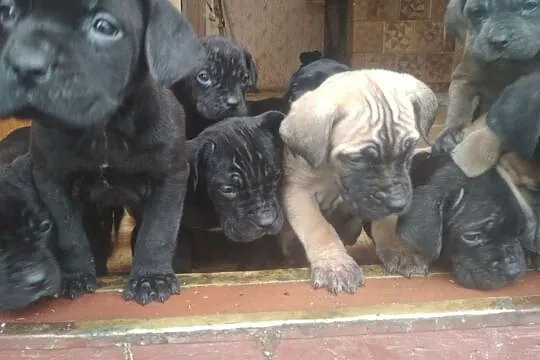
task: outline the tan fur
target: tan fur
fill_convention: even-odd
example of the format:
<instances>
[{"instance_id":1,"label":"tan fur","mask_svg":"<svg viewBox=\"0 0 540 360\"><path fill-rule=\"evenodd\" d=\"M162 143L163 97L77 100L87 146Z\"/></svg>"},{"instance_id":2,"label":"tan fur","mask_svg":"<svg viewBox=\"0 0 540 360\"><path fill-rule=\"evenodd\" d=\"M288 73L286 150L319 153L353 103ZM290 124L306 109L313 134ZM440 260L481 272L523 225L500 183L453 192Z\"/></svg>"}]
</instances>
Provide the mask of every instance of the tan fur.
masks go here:
<instances>
[{"instance_id":1,"label":"tan fur","mask_svg":"<svg viewBox=\"0 0 540 360\"><path fill-rule=\"evenodd\" d=\"M487 113L485 113L466 128L464 138L452 151L451 156L456 165L462 170L467 177L476 177L489 170L498 162L502 149L502 143L495 133L492 132L486 124Z\"/></svg>"},{"instance_id":2,"label":"tan fur","mask_svg":"<svg viewBox=\"0 0 540 360\"><path fill-rule=\"evenodd\" d=\"M410 75L377 69L346 72L334 75L328 79L317 89L307 93L292 104L290 112L281 125L280 133L286 145L284 153L284 204L289 223L303 246L312 269L312 280L317 287L314 271L321 271L329 277L341 277L346 270L360 273L358 284L341 283L341 290L354 290L362 282L360 269L347 253L334 228L330 225L321 212L332 211L341 201L341 188L338 174L344 165L338 159L338 154L359 151L371 141L381 142L381 132L392 129L395 134L384 140L390 142L395 151L399 152L399 140L406 136L420 139L420 133L427 134L436 115L437 103L435 94L424 84ZM377 107L384 101L391 109L392 117L377 116L377 111L368 111ZM416 123L414 102L416 102L416 110L420 109L419 130ZM318 284L325 287L329 284Z\"/></svg>"}]
</instances>

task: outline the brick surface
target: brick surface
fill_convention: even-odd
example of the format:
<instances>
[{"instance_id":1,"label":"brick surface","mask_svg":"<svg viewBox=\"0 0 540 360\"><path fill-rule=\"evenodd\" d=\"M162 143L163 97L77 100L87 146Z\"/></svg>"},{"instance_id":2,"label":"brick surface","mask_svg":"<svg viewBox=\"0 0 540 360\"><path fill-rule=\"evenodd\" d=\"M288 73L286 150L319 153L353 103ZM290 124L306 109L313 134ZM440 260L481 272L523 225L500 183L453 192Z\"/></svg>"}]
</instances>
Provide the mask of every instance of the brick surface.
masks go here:
<instances>
[{"instance_id":1,"label":"brick surface","mask_svg":"<svg viewBox=\"0 0 540 360\"><path fill-rule=\"evenodd\" d=\"M76 348L56 350L27 350L15 351L17 350L0 351L0 360L24 360L28 359L37 360L124 360L124 349L118 345L118 347L98 348ZM152 356L146 359L153 359Z\"/></svg>"},{"instance_id":2,"label":"brick surface","mask_svg":"<svg viewBox=\"0 0 540 360\"><path fill-rule=\"evenodd\" d=\"M383 334L377 335L287 339L278 344L273 353L272 360L302 360L306 359L329 360L346 360L361 359L394 360L404 359L409 360L463 360L467 359L520 360L535 360L540 359L540 327L508 327L472 330L445 331L426 333Z\"/></svg>"},{"instance_id":3,"label":"brick surface","mask_svg":"<svg viewBox=\"0 0 540 360\"><path fill-rule=\"evenodd\" d=\"M154 345L148 346L132 346L132 355L134 360L160 360L183 359L210 360L263 360L267 359L264 355L262 347L253 341L243 341L245 342L225 343L207 343L185 344Z\"/></svg>"}]
</instances>

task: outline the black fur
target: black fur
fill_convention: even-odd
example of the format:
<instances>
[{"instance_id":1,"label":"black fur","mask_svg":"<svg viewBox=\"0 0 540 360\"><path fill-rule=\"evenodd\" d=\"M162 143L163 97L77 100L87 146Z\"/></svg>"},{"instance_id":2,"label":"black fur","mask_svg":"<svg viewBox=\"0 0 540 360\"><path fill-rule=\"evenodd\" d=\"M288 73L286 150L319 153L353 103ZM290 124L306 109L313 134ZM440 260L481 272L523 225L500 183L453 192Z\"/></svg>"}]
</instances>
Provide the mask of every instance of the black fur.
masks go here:
<instances>
[{"instance_id":1,"label":"black fur","mask_svg":"<svg viewBox=\"0 0 540 360\"><path fill-rule=\"evenodd\" d=\"M421 251L429 263L440 257L450 262L453 274L458 282L464 287L489 290L501 288L521 278L526 271L526 261L521 244L529 242L528 222L519 204L507 185L495 170L491 170L476 178L467 179L446 154L431 155L424 152L415 156L411 172L411 176L414 186L413 201L409 211L398 218L397 232L400 238Z\"/></svg>"},{"instance_id":2,"label":"black fur","mask_svg":"<svg viewBox=\"0 0 540 360\"><path fill-rule=\"evenodd\" d=\"M8 310L23 308L43 297L50 297L55 295L61 290L61 270L55 255L55 247L56 229L33 184L32 177L32 163L29 154L17 157L12 163L0 167L0 309Z\"/></svg>"},{"instance_id":3,"label":"black fur","mask_svg":"<svg viewBox=\"0 0 540 360\"><path fill-rule=\"evenodd\" d=\"M2 17L2 36L0 40L0 92L4 96L0 106L0 117L29 117L33 119L31 153L34 164L33 175L35 184L47 209L58 226L57 230L60 261L63 275L63 295L72 298L96 289L95 262L83 223L84 203L72 195L72 188L80 178L85 179L90 195L89 200L101 206L127 206L141 225L131 271L124 292L124 298L143 304L153 301L163 301L180 290L171 265L182 211L188 171L185 144L184 114L181 106L167 88L191 72L200 60L201 49L191 26L168 0L115 1L111 0L59 0L54 2L36 1L16 0L7 4L11 17Z\"/></svg>"},{"instance_id":4,"label":"black fur","mask_svg":"<svg viewBox=\"0 0 540 360\"><path fill-rule=\"evenodd\" d=\"M237 242L251 242L265 235L273 235L280 231L284 220L284 216L278 189L281 181L282 171L282 143L278 133L279 126L285 114L273 111L254 117L229 118L204 130L199 136L189 142L190 162L191 171L182 228L195 228L202 229L221 228L227 238Z\"/></svg>"},{"instance_id":5,"label":"black fur","mask_svg":"<svg viewBox=\"0 0 540 360\"><path fill-rule=\"evenodd\" d=\"M306 92L316 88L330 76L337 73L351 70L352 69L348 66L331 59L321 58L321 59L310 62L300 67L290 78L288 87L283 98L289 102L293 102Z\"/></svg>"},{"instance_id":6,"label":"black fur","mask_svg":"<svg viewBox=\"0 0 540 360\"><path fill-rule=\"evenodd\" d=\"M186 139L191 139L198 135L203 129L216 122L228 117L239 116L246 116L248 112L245 96L246 89L250 85L255 85L257 81L257 74L256 65L250 53L232 40L224 37L216 36L208 36L200 39L200 43L204 49L206 56L205 60L186 78L175 84L172 88L177 98L185 108L186 116Z\"/></svg>"},{"instance_id":7,"label":"black fur","mask_svg":"<svg viewBox=\"0 0 540 360\"><path fill-rule=\"evenodd\" d=\"M505 88L497 100L492 106L488 114L487 121L488 127L500 137L505 147L510 151L514 151L521 157L528 160L533 160L536 164L540 165L540 151L538 145L540 138L540 72L536 72L522 77L512 84Z\"/></svg>"}]
</instances>

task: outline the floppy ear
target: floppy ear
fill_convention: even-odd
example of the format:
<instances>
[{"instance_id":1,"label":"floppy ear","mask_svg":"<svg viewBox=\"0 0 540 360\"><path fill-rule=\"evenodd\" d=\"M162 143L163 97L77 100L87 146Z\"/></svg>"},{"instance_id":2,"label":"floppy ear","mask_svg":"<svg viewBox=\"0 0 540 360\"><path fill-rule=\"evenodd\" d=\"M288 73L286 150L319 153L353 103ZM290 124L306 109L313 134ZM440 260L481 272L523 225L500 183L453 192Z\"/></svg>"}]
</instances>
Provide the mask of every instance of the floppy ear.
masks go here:
<instances>
[{"instance_id":1,"label":"floppy ear","mask_svg":"<svg viewBox=\"0 0 540 360\"><path fill-rule=\"evenodd\" d=\"M426 143L430 145L430 141L428 137L429 132L436 118L438 109L438 102L436 94L424 83L413 76L408 74L402 74L404 78L403 84L406 88L407 93L413 106L416 124L418 130Z\"/></svg>"},{"instance_id":2,"label":"floppy ear","mask_svg":"<svg viewBox=\"0 0 540 360\"><path fill-rule=\"evenodd\" d=\"M467 31L467 20L464 14L464 8L467 0L450 0L447 6L444 17L444 23L446 31L457 37L460 41L464 41Z\"/></svg>"},{"instance_id":3,"label":"floppy ear","mask_svg":"<svg viewBox=\"0 0 540 360\"><path fill-rule=\"evenodd\" d=\"M258 76L257 67L253 57L250 52L246 49L244 49L244 53L246 64L248 70L248 74L249 78L247 85L250 86L256 86L258 80Z\"/></svg>"},{"instance_id":4,"label":"floppy ear","mask_svg":"<svg viewBox=\"0 0 540 360\"><path fill-rule=\"evenodd\" d=\"M540 73L534 73L522 77L504 89L490 109L486 121L489 128L502 140L503 144L507 150L515 151L519 156L527 160L533 159L540 139Z\"/></svg>"},{"instance_id":5,"label":"floppy ear","mask_svg":"<svg viewBox=\"0 0 540 360\"><path fill-rule=\"evenodd\" d=\"M169 87L174 83L184 77L196 67L202 59L202 48L191 25L185 17L167 0L147 0L148 8L148 16L145 37L145 51L146 59L150 74L159 86Z\"/></svg>"},{"instance_id":6,"label":"floppy ear","mask_svg":"<svg viewBox=\"0 0 540 360\"><path fill-rule=\"evenodd\" d=\"M279 111L271 110L256 116L261 119L261 126L269 131L273 134L279 136L279 129L282 122L285 117L285 114Z\"/></svg>"},{"instance_id":7,"label":"floppy ear","mask_svg":"<svg viewBox=\"0 0 540 360\"><path fill-rule=\"evenodd\" d=\"M199 173L202 168L205 164L209 156L214 152L215 148L215 144L212 142L202 137L198 139L195 138L187 142L188 149L189 153L189 168L190 173L189 177L191 185L193 190L197 189L199 178Z\"/></svg>"},{"instance_id":8,"label":"floppy ear","mask_svg":"<svg viewBox=\"0 0 540 360\"><path fill-rule=\"evenodd\" d=\"M436 188L428 185L425 185L414 188L412 204L407 212L399 217L396 228L396 232L401 239L420 251L427 262L431 262L437 259L440 255L442 247L443 215L443 202L444 198Z\"/></svg>"},{"instance_id":9,"label":"floppy ear","mask_svg":"<svg viewBox=\"0 0 540 360\"><path fill-rule=\"evenodd\" d=\"M332 102L310 96L314 92L308 92L292 104L290 111L281 124L279 131L283 141L293 154L298 155L305 159L313 168L317 168L323 163L327 156L329 151L331 132L334 124L340 115L339 107Z\"/></svg>"}]
</instances>

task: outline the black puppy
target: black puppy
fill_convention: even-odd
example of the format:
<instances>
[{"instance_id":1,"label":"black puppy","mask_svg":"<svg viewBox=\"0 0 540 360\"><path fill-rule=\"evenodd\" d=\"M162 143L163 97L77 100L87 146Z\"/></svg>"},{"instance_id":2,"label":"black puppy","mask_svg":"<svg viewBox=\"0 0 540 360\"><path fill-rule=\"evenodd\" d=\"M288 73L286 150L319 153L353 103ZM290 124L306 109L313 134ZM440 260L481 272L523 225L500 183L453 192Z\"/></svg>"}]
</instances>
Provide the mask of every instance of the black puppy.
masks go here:
<instances>
[{"instance_id":1,"label":"black puppy","mask_svg":"<svg viewBox=\"0 0 540 360\"><path fill-rule=\"evenodd\" d=\"M288 102L293 102L306 92L316 88L329 77L337 73L351 70L352 69L348 66L331 59L321 58L321 59L310 62L305 65L300 67L290 78L288 87L283 97Z\"/></svg>"},{"instance_id":2,"label":"black puppy","mask_svg":"<svg viewBox=\"0 0 540 360\"><path fill-rule=\"evenodd\" d=\"M248 115L248 110L245 98L246 88L250 85L255 85L257 81L257 74L256 65L250 53L232 40L224 37L216 36L210 36L199 39L206 55L205 60L186 78L174 84L172 88L177 98L183 104L186 114L186 139L191 139L198 135L203 129L218 121L228 117Z\"/></svg>"},{"instance_id":3,"label":"black puppy","mask_svg":"<svg viewBox=\"0 0 540 360\"><path fill-rule=\"evenodd\" d=\"M42 1L15 0L2 3L0 50L0 118L12 116L33 119L31 152L34 163L33 175L36 186L45 205L58 227L59 258L63 275L63 296L73 298L96 289L96 272L88 238L83 225L84 204L72 195L72 188L78 179L93 179L93 183L86 182L91 201L102 206L127 206L140 224L131 273L124 291L124 298L143 304L153 301L165 301L170 295L178 292L178 283L171 266L182 210L188 171L185 144L184 114L181 106L167 88L193 70L200 59L200 46L191 26L168 0L115 1L111 0L76 0Z\"/></svg>"},{"instance_id":4,"label":"black puppy","mask_svg":"<svg viewBox=\"0 0 540 360\"><path fill-rule=\"evenodd\" d=\"M55 255L55 231L52 220L33 185L32 176L32 163L30 155L26 154L18 157L11 163L0 167L0 309L7 310L23 308L43 297L55 296L61 290L61 270ZM4 148L4 144L0 142L0 147Z\"/></svg>"},{"instance_id":5,"label":"black puppy","mask_svg":"<svg viewBox=\"0 0 540 360\"><path fill-rule=\"evenodd\" d=\"M411 244L422 253L428 263L433 261L441 256L451 264L452 271L458 283L465 287L487 290L501 288L521 278L526 273L526 263L522 245L530 243L535 236L534 228L536 224L530 222L522 203L516 196L515 188L501 169L493 169L476 178L468 179L460 171L447 154L420 153L415 156L411 170L411 177L414 185L413 202L408 212L400 216L397 222L396 232L401 240Z\"/></svg>"},{"instance_id":6,"label":"black puppy","mask_svg":"<svg viewBox=\"0 0 540 360\"><path fill-rule=\"evenodd\" d=\"M59 264L56 257L57 236L53 220L39 197L32 178L32 161L29 155L30 135L30 127L21 127L13 131L0 142L0 198L0 291L3 295L0 299L0 309L16 309L25 307L39 298L56 295L59 290L62 278ZM107 260L112 251L111 242L112 219L115 209L100 209L92 205L85 207L83 222L96 260L96 272L99 276L107 273Z\"/></svg>"},{"instance_id":7,"label":"black puppy","mask_svg":"<svg viewBox=\"0 0 540 360\"><path fill-rule=\"evenodd\" d=\"M282 155L283 145L278 133L280 124L285 115L276 111L270 111L255 117L241 117L229 118L207 128L188 143L190 166L191 170L185 208L181 228L187 230L220 231L232 242L243 243L252 242L266 235L276 235L281 229L285 220L279 193L282 171Z\"/></svg>"},{"instance_id":8,"label":"black puppy","mask_svg":"<svg viewBox=\"0 0 540 360\"><path fill-rule=\"evenodd\" d=\"M237 117L224 120L206 129L198 136L189 142L189 158L191 170L182 227L207 229L220 228L229 239L238 242L249 242L269 234L277 234L283 225L283 213L278 190L282 173L282 143L278 133L279 126L285 114L275 111L270 111L256 117Z\"/></svg>"}]
</instances>

